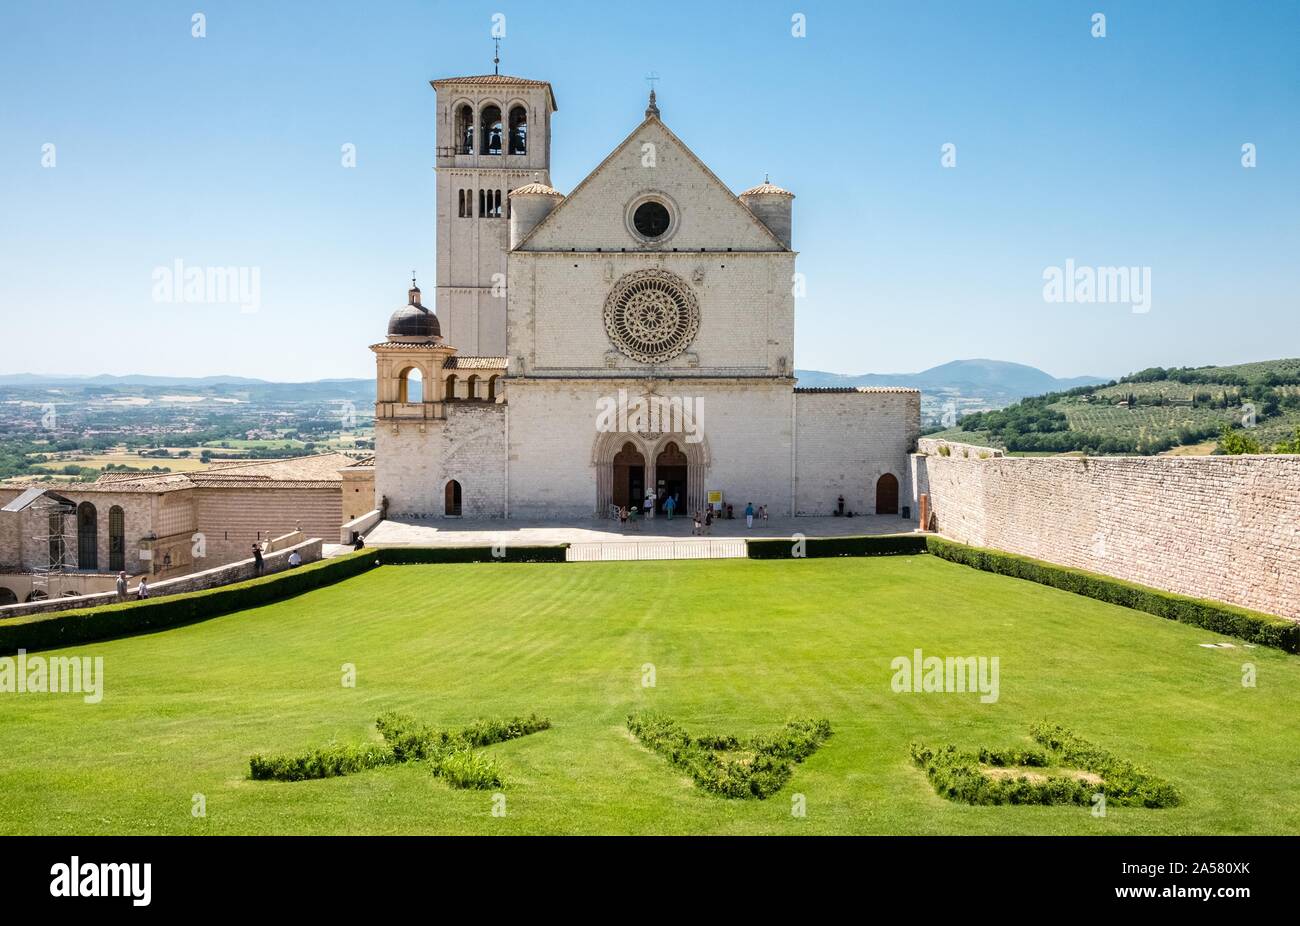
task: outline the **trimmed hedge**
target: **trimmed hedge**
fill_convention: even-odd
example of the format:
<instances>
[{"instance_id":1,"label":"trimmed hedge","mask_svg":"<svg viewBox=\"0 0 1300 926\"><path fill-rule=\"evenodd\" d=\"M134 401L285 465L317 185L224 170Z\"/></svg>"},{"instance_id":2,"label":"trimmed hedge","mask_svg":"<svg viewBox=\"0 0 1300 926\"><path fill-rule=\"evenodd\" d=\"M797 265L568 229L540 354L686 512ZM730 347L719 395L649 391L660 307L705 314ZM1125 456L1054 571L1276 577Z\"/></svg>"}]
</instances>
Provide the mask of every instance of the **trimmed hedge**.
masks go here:
<instances>
[{"instance_id":1,"label":"trimmed hedge","mask_svg":"<svg viewBox=\"0 0 1300 926\"><path fill-rule=\"evenodd\" d=\"M925 535L910 533L904 534L817 538L805 538L804 543L804 556L811 558L845 556L909 555L925 553L927 549ZM794 556L795 540L783 539L760 539L747 541L747 557L757 559L779 559L800 558Z\"/></svg>"},{"instance_id":2,"label":"trimmed hedge","mask_svg":"<svg viewBox=\"0 0 1300 926\"><path fill-rule=\"evenodd\" d=\"M4 619L0 619L0 655L14 654L21 648L31 652L105 640L179 626L271 603L355 576L379 565L509 562L564 562L566 545L505 547L505 557L493 557L491 546L431 548L368 548L262 577L205 590L162 596L157 598Z\"/></svg>"},{"instance_id":3,"label":"trimmed hedge","mask_svg":"<svg viewBox=\"0 0 1300 926\"><path fill-rule=\"evenodd\" d=\"M974 805L1091 804L1096 793L1104 793L1109 804L1155 808L1175 807L1183 800L1175 787L1164 779L1081 738L1064 727L1044 721L1031 726L1031 737L1052 753L1029 749L963 751L952 745L934 748L913 742L910 747L912 762L924 771L940 797ZM1031 767L1044 769L1034 781L1026 773L1015 777L993 776L984 767ZM1097 785L1072 776L1048 773L1053 766L1089 771L1102 779Z\"/></svg>"},{"instance_id":4,"label":"trimmed hedge","mask_svg":"<svg viewBox=\"0 0 1300 926\"><path fill-rule=\"evenodd\" d=\"M505 545L498 551L505 555L494 556L492 546L452 547L402 547L376 548L370 551L378 556L383 565L507 562L512 563L566 562L567 544L550 545L518 546Z\"/></svg>"},{"instance_id":5,"label":"trimmed hedge","mask_svg":"<svg viewBox=\"0 0 1300 926\"><path fill-rule=\"evenodd\" d=\"M265 756L255 755L250 758L250 778L257 780L298 781L339 776L395 764L417 761L425 762L435 776L443 778L451 787L484 789L505 787L499 761L473 750L481 747L525 736L550 728L550 720L533 715L502 720L477 721L458 731L440 730L406 715L387 711L377 719L376 726L386 743L355 745L333 744L299 755Z\"/></svg>"},{"instance_id":6,"label":"trimmed hedge","mask_svg":"<svg viewBox=\"0 0 1300 926\"><path fill-rule=\"evenodd\" d=\"M801 762L819 748L832 734L828 720L799 719L788 721L778 732L758 735L745 742L732 735L707 734L693 737L671 718L650 711L628 715L627 728L642 744L685 772L703 789L728 798L751 798L764 799L782 788L792 775L792 763ZM736 758L719 754L727 752L738 752Z\"/></svg>"},{"instance_id":7,"label":"trimmed hedge","mask_svg":"<svg viewBox=\"0 0 1300 926\"><path fill-rule=\"evenodd\" d=\"M13 654L20 648L32 651L63 647L175 627L274 602L352 577L376 566L374 551L364 550L261 577L210 589L149 599L0 620L0 655Z\"/></svg>"},{"instance_id":8,"label":"trimmed hedge","mask_svg":"<svg viewBox=\"0 0 1300 926\"><path fill-rule=\"evenodd\" d=\"M250 777L255 780L301 781L341 776L398 762L391 747L378 744L350 745L333 744L299 756L253 756L250 760Z\"/></svg>"},{"instance_id":9,"label":"trimmed hedge","mask_svg":"<svg viewBox=\"0 0 1300 926\"><path fill-rule=\"evenodd\" d=\"M1291 653L1300 653L1300 623L1228 604L1193 598L1086 571L1065 567L1010 553L968 546L934 536L927 536L926 543L929 552L944 559L993 573L1024 579L1106 602L1141 611L1253 643L1275 647Z\"/></svg>"}]
</instances>

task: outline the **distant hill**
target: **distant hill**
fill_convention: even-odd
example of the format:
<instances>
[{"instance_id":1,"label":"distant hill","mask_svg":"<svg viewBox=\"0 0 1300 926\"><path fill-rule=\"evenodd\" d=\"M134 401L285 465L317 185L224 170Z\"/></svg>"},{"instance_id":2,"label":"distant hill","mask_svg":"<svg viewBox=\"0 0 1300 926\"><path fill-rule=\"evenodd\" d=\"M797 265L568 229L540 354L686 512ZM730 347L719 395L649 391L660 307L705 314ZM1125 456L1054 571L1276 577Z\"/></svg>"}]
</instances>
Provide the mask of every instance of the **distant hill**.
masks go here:
<instances>
[{"instance_id":1,"label":"distant hill","mask_svg":"<svg viewBox=\"0 0 1300 926\"><path fill-rule=\"evenodd\" d=\"M1040 369L1023 364L987 359L954 360L917 373L845 375L808 370L795 370L800 385L809 387L892 386L919 388L923 391L931 390L988 393L1017 397L1025 397L1082 386L1102 383L1107 381L1099 377L1056 378Z\"/></svg>"},{"instance_id":2,"label":"distant hill","mask_svg":"<svg viewBox=\"0 0 1300 926\"><path fill-rule=\"evenodd\" d=\"M960 415L956 426L935 432L932 436L1002 447L1013 452L1081 452L1108 454L1210 453L1224 427L1239 429L1264 450L1293 440L1300 425L1300 359L1284 359L1227 366L1149 368L1104 384L1049 390L999 409Z\"/></svg>"},{"instance_id":3,"label":"distant hill","mask_svg":"<svg viewBox=\"0 0 1300 926\"><path fill-rule=\"evenodd\" d=\"M952 390L1002 394L1019 397L1103 382L1099 377L1056 378L1039 369L1022 364L984 359L952 361L918 373L849 375L808 370L796 370L800 386L901 386L932 390ZM300 391L325 386L343 387L351 391L374 381L367 379L337 379L298 383L278 383L262 379L223 375L196 377L183 376L39 374L0 374L0 385L21 386L90 386L180 388L197 389L220 386L290 388Z\"/></svg>"},{"instance_id":4,"label":"distant hill","mask_svg":"<svg viewBox=\"0 0 1300 926\"><path fill-rule=\"evenodd\" d=\"M227 397L268 401L349 400L366 403L374 401L374 380L369 378L326 379L299 383L272 382L260 379L225 375L198 377L138 375L102 375L84 376L48 374L0 374L0 390L25 394L53 389L71 395L135 395L154 397L177 391L215 397Z\"/></svg>"},{"instance_id":5,"label":"distant hill","mask_svg":"<svg viewBox=\"0 0 1300 926\"><path fill-rule=\"evenodd\" d=\"M0 374L0 385L99 385L187 387L195 387L217 385L239 385L268 384L266 380L231 376L184 377L140 375L125 375L119 376L104 374L85 376L70 374L39 374L21 373L17 374Z\"/></svg>"}]
</instances>

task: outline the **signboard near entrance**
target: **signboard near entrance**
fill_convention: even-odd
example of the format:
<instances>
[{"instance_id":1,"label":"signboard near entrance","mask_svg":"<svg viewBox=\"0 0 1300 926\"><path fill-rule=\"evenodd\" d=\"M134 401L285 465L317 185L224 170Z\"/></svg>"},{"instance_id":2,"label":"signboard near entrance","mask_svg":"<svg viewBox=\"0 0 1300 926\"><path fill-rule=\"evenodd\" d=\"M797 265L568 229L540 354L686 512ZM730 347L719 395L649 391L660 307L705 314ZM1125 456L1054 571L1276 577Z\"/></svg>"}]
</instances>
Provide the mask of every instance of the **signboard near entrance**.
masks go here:
<instances>
[{"instance_id":1,"label":"signboard near entrance","mask_svg":"<svg viewBox=\"0 0 1300 926\"><path fill-rule=\"evenodd\" d=\"M709 490L707 494L707 502L709 507L716 511L722 511L723 493L719 490Z\"/></svg>"}]
</instances>

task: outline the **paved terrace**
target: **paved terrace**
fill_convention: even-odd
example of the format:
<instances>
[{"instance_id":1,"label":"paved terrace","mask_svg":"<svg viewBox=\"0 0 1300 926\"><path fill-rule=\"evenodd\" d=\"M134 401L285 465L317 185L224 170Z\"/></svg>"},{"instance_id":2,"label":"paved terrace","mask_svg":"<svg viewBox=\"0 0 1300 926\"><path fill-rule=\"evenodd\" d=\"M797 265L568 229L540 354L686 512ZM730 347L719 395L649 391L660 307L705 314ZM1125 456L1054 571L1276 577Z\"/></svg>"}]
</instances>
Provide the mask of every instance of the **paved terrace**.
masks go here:
<instances>
[{"instance_id":1,"label":"paved terrace","mask_svg":"<svg viewBox=\"0 0 1300 926\"><path fill-rule=\"evenodd\" d=\"M661 516L621 529L617 522L597 519L562 521L438 519L426 520L393 519L381 522L366 537L367 546L481 546L504 542L511 545L530 545L629 542L649 543L692 539L692 520L678 516L669 521ZM787 538L796 532L808 537L825 537L909 532L919 529L918 521L891 515L863 515L850 518L832 517L771 518L765 523L756 519L753 529L747 529L743 517L715 521L708 536L712 538Z\"/></svg>"}]
</instances>

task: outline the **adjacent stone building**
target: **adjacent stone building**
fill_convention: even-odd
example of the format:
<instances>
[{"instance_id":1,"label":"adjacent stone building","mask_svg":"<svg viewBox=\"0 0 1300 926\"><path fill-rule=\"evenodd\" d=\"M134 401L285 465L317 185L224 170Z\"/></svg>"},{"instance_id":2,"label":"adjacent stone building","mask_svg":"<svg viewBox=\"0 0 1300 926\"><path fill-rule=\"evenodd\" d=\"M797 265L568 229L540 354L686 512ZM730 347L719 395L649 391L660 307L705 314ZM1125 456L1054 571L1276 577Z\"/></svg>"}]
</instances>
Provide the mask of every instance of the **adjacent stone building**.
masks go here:
<instances>
[{"instance_id":1,"label":"adjacent stone building","mask_svg":"<svg viewBox=\"0 0 1300 926\"><path fill-rule=\"evenodd\" d=\"M38 509L0 513L0 605L24 599L32 592L32 575L57 559L68 576L61 580L63 591L85 593L108 590L117 571L162 578L219 566L249 557L253 544L297 531L333 544L352 511L364 514L374 502L373 466L342 454L331 453L297 458L214 464L210 469L189 473L128 473L103 475L93 483L45 484L67 502L68 509L57 538L50 533L51 520ZM30 486L0 487L0 508L9 504ZM345 503L345 484L352 492Z\"/></svg>"},{"instance_id":2,"label":"adjacent stone building","mask_svg":"<svg viewBox=\"0 0 1300 926\"><path fill-rule=\"evenodd\" d=\"M653 91L643 119L567 197L550 186L550 137L555 98L549 83L495 74L437 80L437 294L431 311L413 281L406 303L391 316L386 339L372 346L377 366L375 492L389 514L396 517L563 518L602 516L621 506L674 503L684 513L712 504L765 505L773 515L829 514L840 505L857 513L897 512L909 494L907 459L919 433L920 393L909 389L798 389L793 373L795 294L800 290L792 233L793 194L766 181L736 195L663 122Z\"/></svg>"}]
</instances>

